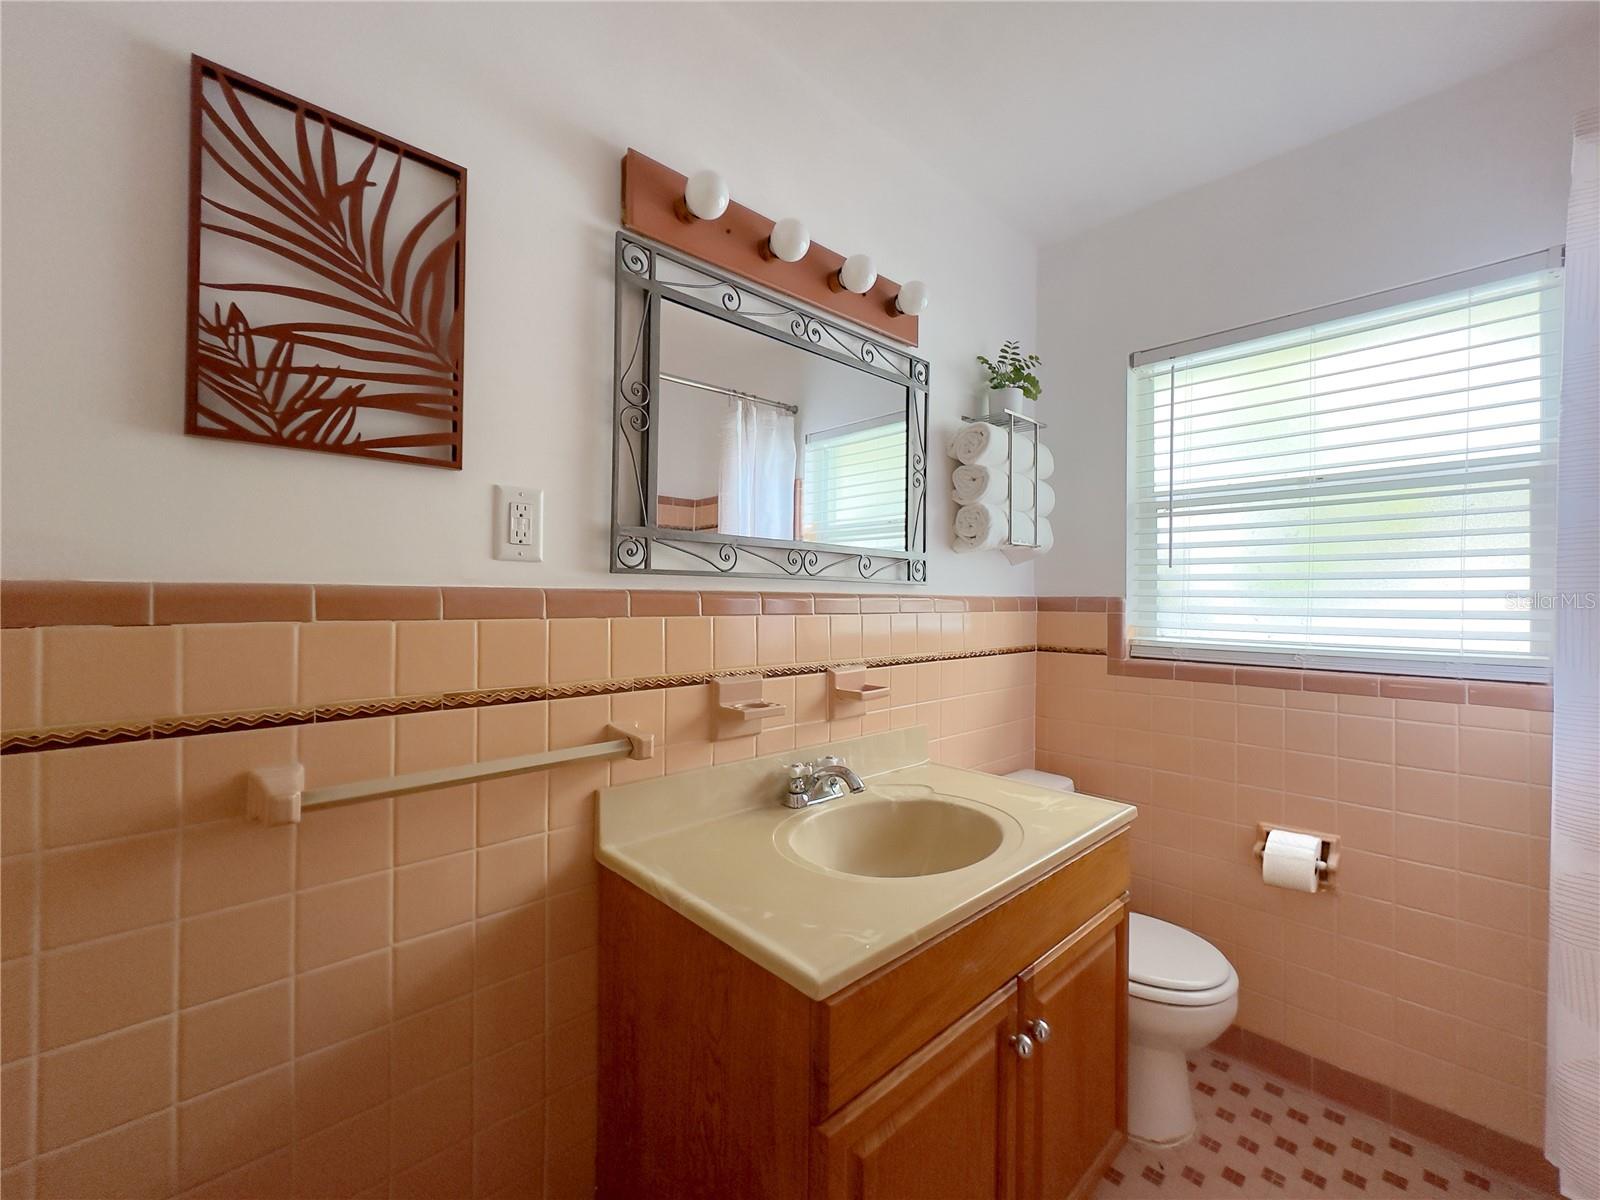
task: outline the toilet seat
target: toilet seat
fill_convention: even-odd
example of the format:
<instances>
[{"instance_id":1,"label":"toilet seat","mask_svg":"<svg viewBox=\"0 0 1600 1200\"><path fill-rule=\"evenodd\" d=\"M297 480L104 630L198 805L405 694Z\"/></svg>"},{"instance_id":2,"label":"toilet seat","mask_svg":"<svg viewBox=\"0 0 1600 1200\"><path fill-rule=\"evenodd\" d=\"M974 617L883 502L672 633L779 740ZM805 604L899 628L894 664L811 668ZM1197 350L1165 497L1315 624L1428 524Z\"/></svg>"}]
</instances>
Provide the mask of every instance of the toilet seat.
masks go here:
<instances>
[{"instance_id":1,"label":"toilet seat","mask_svg":"<svg viewBox=\"0 0 1600 1200\"><path fill-rule=\"evenodd\" d=\"M1144 914L1130 914L1129 943L1129 996L1155 1003L1187 1007L1200 1007L1226 1002L1238 993L1238 977L1233 967L1216 947L1189 931Z\"/></svg>"},{"instance_id":2,"label":"toilet seat","mask_svg":"<svg viewBox=\"0 0 1600 1200\"><path fill-rule=\"evenodd\" d=\"M1226 982L1213 989L1186 992L1144 985L1129 979L1129 997L1160 1004L1178 1007L1201 1007L1224 1003L1238 994L1238 976L1230 969L1230 975Z\"/></svg>"}]
</instances>

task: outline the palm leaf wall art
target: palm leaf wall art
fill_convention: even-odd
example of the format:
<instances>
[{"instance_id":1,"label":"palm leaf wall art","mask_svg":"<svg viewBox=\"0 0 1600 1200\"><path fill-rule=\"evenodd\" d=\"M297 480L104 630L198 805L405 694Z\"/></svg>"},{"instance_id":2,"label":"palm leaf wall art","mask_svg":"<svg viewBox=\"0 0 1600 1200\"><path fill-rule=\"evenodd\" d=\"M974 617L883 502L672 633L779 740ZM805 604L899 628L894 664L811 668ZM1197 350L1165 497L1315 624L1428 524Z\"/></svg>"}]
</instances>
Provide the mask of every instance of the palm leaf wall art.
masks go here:
<instances>
[{"instance_id":1,"label":"palm leaf wall art","mask_svg":"<svg viewBox=\"0 0 1600 1200\"><path fill-rule=\"evenodd\" d=\"M188 365L186 433L458 469L461 463L463 310L466 195L466 170L197 56L192 59Z\"/></svg>"}]
</instances>

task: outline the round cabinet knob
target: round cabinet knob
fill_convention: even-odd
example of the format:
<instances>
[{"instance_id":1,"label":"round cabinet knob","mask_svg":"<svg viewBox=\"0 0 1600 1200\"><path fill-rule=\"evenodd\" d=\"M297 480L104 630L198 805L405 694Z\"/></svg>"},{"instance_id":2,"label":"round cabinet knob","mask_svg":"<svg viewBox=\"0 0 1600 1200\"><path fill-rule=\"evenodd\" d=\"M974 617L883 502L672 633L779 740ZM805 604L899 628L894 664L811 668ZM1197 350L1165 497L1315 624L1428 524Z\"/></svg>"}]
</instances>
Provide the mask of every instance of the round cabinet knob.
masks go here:
<instances>
[{"instance_id":1,"label":"round cabinet knob","mask_svg":"<svg viewBox=\"0 0 1600 1200\"><path fill-rule=\"evenodd\" d=\"M1052 1030L1048 1023L1042 1018L1037 1018L1025 1023L1025 1027L1035 1040L1041 1044L1047 1042L1052 1035Z\"/></svg>"},{"instance_id":2,"label":"round cabinet knob","mask_svg":"<svg viewBox=\"0 0 1600 1200\"><path fill-rule=\"evenodd\" d=\"M1026 1034L1018 1034L1012 1036L1011 1041L1018 1056L1023 1059L1027 1059L1031 1057L1034 1051L1034 1041Z\"/></svg>"}]
</instances>

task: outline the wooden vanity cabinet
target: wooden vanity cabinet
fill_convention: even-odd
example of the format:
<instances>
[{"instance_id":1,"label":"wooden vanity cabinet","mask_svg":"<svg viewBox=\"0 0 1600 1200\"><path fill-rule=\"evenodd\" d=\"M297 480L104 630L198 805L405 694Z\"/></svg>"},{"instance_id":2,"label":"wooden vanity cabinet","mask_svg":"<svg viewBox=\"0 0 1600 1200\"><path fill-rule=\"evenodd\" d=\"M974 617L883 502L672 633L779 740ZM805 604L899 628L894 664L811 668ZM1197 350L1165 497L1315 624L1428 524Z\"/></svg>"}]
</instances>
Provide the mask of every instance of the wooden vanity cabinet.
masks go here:
<instances>
[{"instance_id":1,"label":"wooden vanity cabinet","mask_svg":"<svg viewBox=\"0 0 1600 1200\"><path fill-rule=\"evenodd\" d=\"M599 1195L610 1198L730 1197L739 1200L958 1200L1062 1200L1087 1195L1124 1140L1126 1123L1127 836L1120 833L868 976L816 1002L609 870L601 870L599 1126ZM1026 1034L1032 1053L1019 1055L1017 1038Z\"/></svg>"},{"instance_id":2,"label":"wooden vanity cabinet","mask_svg":"<svg viewBox=\"0 0 1600 1200\"><path fill-rule=\"evenodd\" d=\"M881 1200L897 1198L1014 1197L1016 1166L1016 1083L1021 1063L1011 1042L1017 1031L1016 989L1013 984L983 1003L896 1070L817 1128L813 1143L811 1195Z\"/></svg>"},{"instance_id":3,"label":"wooden vanity cabinet","mask_svg":"<svg viewBox=\"0 0 1600 1200\"><path fill-rule=\"evenodd\" d=\"M1127 977L1128 923L1125 902L1117 902L1023 973L1019 982L1019 1005L1024 1031L1046 1021L1050 1033L1020 1074L1020 1133L1018 1150L1023 1197L1058 1199L1089 1193L1124 1143L1127 1125Z\"/></svg>"}]
</instances>

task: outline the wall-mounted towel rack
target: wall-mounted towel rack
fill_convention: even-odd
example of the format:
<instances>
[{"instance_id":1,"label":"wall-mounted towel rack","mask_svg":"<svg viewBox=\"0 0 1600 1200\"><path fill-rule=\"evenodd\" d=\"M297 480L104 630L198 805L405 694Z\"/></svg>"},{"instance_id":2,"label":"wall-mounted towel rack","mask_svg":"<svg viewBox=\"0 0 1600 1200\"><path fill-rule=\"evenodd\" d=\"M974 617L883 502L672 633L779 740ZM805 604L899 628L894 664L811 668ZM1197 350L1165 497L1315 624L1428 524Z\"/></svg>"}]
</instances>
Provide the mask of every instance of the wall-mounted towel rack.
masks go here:
<instances>
[{"instance_id":1,"label":"wall-mounted towel rack","mask_svg":"<svg viewBox=\"0 0 1600 1200\"><path fill-rule=\"evenodd\" d=\"M357 802L372 798L411 794L460 784L492 780L591 759L627 756L638 761L654 757L654 735L643 732L637 725L611 725L605 731L616 736L613 740L475 763L305 790L303 765L256 769L247 777L246 816L253 821L269 825L297 823L305 809Z\"/></svg>"},{"instance_id":2,"label":"wall-mounted towel rack","mask_svg":"<svg viewBox=\"0 0 1600 1200\"><path fill-rule=\"evenodd\" d=\"M1019 549L1041 549L1036 530L1030 540L1019 541L1013 536L1017 526L1017 486L1031 487L1032 503L1027 511L1033 515L1031 519L1037 521L1040 475L1038 460L1039 433L1048 426L1032 417L1007 408L1002 414L992 413L981 416L961 416L961 422L985 424L1006 429L1007 435L1007 525L1006 544ZM1017 446L1019 437L1030 438L1033 451L1028 468L1017 471Z\"/></svg>"}]
</instances>

